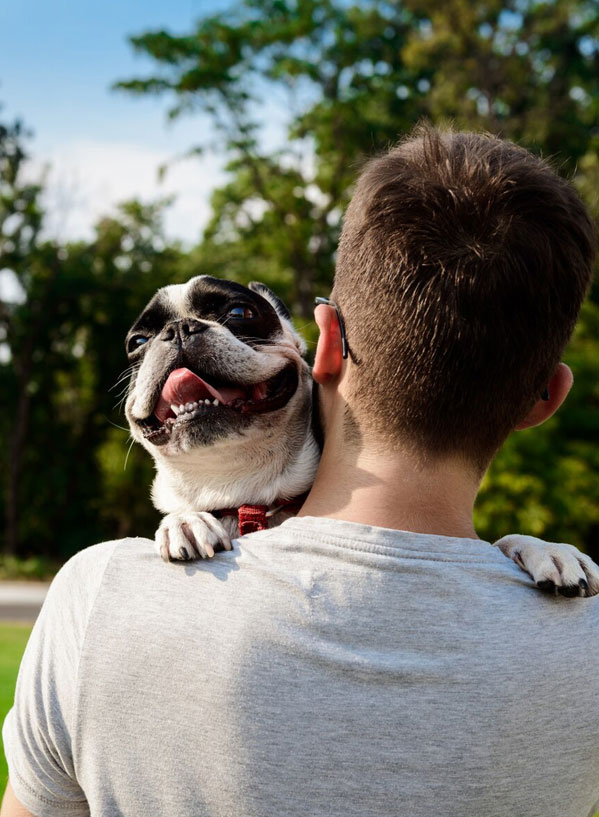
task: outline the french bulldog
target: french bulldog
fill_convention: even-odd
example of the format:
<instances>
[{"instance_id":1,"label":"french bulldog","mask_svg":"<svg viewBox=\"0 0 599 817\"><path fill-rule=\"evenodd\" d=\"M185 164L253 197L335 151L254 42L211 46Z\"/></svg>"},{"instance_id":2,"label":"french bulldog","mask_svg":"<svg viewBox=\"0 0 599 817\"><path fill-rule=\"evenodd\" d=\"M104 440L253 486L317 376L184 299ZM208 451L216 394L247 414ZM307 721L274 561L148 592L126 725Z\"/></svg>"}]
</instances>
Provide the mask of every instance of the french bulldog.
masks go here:
<instances>
[{"instance_id":1,"label":"french bulldog","mask_svg":"<svg viewBox=\"0 0 599 817\"><path fill-rule=\"evenodd\" d=\"M184 284L166 286L157 292L130 329L125 343L132 370L125 410L132 436L155 458L156 474L151 493L155 507L165 514L156 534L156 549L165 561L212 557L217 549L231 549L231 540L241 534L279 524L299 509L303 495L311 488L320 456L318 413L313 405L311 373L304 358L305 344L292 325L290 314L280 299L266 285L254 282L247 286L201 274ZM588 557L569 545L545 543L529 536L510 535L495 544L540 586L569 596L599 593L599 569Z\"/></svg>"}]
</instances>

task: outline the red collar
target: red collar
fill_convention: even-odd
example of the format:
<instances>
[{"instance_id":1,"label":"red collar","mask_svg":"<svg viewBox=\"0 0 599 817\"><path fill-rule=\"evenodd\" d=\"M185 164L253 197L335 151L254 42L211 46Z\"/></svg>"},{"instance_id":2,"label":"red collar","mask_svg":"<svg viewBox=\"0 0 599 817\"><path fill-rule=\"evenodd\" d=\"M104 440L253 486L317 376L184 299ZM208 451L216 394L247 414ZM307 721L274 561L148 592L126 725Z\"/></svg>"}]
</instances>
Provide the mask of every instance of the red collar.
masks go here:
<instances>
[{"instance_id":1,"label":"red collar","mask_svg":"<svg viewBox=\"0 0 599 817\"><path fill-rule=\"evenodd\" d=\"M238 508L229 508L216 510L211 512L218 518L225 516L237 516L240 536L257 531L268 529L268 519L283 510L293 514L298 512L307 497L307 493L290 500L283 500L274 504L274 506L246 504L242 505Z\"/></svg>"}]
</instances>

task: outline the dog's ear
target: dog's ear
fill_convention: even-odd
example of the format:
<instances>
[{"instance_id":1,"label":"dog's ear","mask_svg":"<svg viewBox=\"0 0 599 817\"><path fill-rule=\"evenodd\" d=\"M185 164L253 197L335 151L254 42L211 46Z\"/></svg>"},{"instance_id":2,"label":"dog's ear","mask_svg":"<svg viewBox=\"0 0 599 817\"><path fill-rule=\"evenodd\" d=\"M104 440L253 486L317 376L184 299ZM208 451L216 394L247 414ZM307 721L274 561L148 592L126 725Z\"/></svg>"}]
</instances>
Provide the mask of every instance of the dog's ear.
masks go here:
<instances>
[{"instance_id":1,"label":"dog's ear","mask_svg":"<svg viewBox=\"0 0 599 817\"><path fill-rule=\"evenodd\" d=\"M255 292L265 298L273 307L279 316L288 321L292 319L289 311L283 302L271 289L261 282L251 281L248 286L251 291Z\"/></svg>"},{"instance_id":2,"label":"dog's ear","mask_svg":"<svg viewBox=\"0 0 599 817\"><path fill-rule=\"evenodd\" d=\"M292 322L290 313L283 301L268 287L264 283L254 281L249 283L248 288L267 300L275 310L278 315L287 326L296 345L301 355L305 355L307 349L305 342L295 329Z\"/></svg>"}]
</instances>

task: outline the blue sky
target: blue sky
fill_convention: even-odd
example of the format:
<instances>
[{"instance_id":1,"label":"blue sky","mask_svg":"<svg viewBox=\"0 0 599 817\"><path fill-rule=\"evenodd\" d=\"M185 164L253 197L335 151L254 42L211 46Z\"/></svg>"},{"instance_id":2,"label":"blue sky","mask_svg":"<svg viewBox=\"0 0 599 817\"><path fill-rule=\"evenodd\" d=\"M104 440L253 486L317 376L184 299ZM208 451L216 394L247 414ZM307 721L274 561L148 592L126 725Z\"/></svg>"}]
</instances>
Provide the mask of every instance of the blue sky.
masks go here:
<instances>
[{"instance_id":1,"label":"blue sky","mask_svg":"<svg viewBox=\"0 0 599 817\"><path fill-rule=\"evenodd\" d=\"M177 33L189 31L195 19L230 5L221 0L22 0L0 1L0 101L3 105L2 118L21 117L36 133L30 148L34 158L31 173L40 172L42 164L50 164L47 199L50 209L48 231L66 238L89 234L94 220L117 201L135 195L148 198L173 192L180 198L167 219L167 232L190 241L197 239L208 212L207 200L211 189L222 180L220 157L211 156L175 167L161 188L156 181L156 168L165 160L183 152L195 143L208 123L193 117L170 125L166 120L167 99L159 98L137 99L109 89L113 81L151 72L151 62L133 53L126 36L162 26Z\"/></svg>"}]
</instances>

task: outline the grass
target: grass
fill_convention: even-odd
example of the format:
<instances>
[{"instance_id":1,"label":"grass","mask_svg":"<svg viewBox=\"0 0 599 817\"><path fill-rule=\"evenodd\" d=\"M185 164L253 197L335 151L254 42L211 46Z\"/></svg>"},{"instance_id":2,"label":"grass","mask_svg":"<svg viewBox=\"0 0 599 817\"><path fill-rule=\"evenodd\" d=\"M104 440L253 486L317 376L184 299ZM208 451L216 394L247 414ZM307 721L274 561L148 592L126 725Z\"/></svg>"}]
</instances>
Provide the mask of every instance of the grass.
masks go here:
<instances>
[{"instance_id":1,"label":"grass","mask_svg":"<svg viewBox=\"0 0 599 817\"><path fill-rule=\"evenodd\" d=\"M0 623L0 723L2 723L13 702L16 679L21 658L31 631L31 625L24 624ZM1 737L0 739L0 798L4 792L8 775Z\"/></svg>"}]
</instances>

